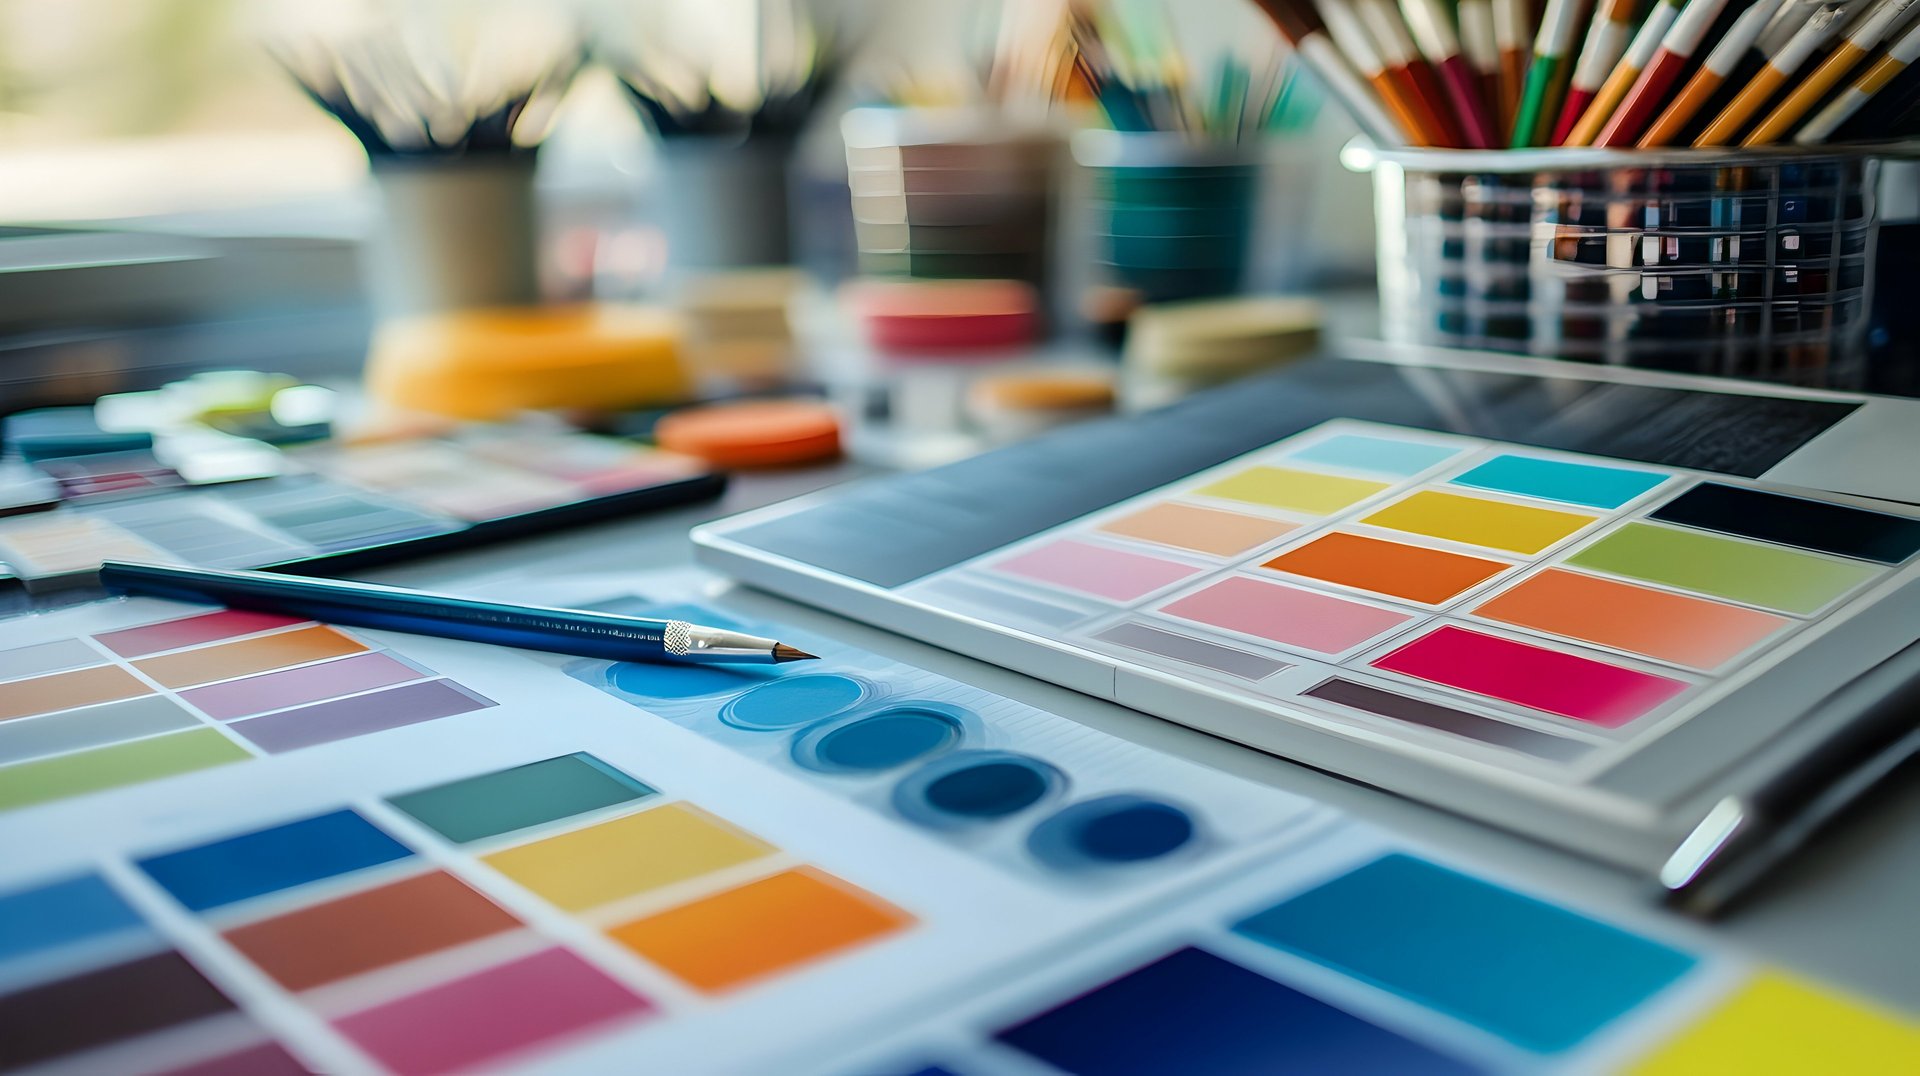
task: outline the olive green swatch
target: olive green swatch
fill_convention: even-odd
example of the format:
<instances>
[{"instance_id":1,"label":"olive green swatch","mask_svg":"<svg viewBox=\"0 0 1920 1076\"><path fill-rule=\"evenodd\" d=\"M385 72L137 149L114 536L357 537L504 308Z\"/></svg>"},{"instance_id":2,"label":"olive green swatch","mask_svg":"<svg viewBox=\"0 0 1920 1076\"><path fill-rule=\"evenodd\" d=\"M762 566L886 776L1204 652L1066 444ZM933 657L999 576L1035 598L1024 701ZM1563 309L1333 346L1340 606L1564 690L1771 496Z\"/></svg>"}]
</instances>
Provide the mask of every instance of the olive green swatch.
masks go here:
<instances>
[{"instance_id":1,"label":"olive green swatch","mask_svg":"<svg viewBox=\"0 0 1920 1076\"><path fill-rule=\"evenodd\" d=\"M0 811L129 785L251 758L247 751L214 729L201 728L28 762L0 769Z\"/></svg>"},{"instance_id":2,"label":"olive green swatch","mask_svg":"<svg viewBox=\"0 0 1920 1076\"><path fill-rule=\"evenodd\" d=\"M1820 557L1781 547L1738 541L1705 534L1631 522L1568 558L1566 563L1787 612L1809 614L1880 572L1875 566Z\"/></svg>"}]
</instances>

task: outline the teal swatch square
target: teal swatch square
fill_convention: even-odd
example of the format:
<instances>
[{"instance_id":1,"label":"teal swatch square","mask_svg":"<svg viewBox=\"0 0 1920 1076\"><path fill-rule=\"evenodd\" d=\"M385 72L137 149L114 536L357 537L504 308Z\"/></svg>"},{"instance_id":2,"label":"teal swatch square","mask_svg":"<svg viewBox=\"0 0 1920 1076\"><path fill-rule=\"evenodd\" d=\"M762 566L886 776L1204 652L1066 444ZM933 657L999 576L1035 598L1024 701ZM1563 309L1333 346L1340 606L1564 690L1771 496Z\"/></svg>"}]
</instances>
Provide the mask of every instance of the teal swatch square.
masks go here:
<instances>
[{"instance_id":1,"label":"teal swatch square","mask_svg":"<svg viewBox=\"0 0 1920 1076\"><path fill-rule=\"evenodd\" d=\"M1416 474L1457 454L1460 449L1417 442L1354 434L1341 434L1288 454L1292 460L1404 477Z\"/></svg>"},{"instance_id":2,"label":"teal swatch square","mask_svg":"<svg viewBox=\"0 0 1920 1076\"><path fill-rule=\"evenodd\" d=\"M655 795L654 789L587 753L577 753L450 782L392 798L387 802L452 842L462 844Z\"/></svg>"},{"instance_id":3,"label":"teal swatch square","mask_svg":"<svg viewBox=\"0 0 1920 1076\"><path fill-rule=\"evenodd\" d=\"M1666 475L1637 470L1512 455L1501 455L1476 466L1452 480L1455 484L1603 509L1618 508L1668 480Z\"/></svg>"},{"instance_id":4,"label":"teal swatch square","mask_svg":"<svg viewBox=\"0 0 1920 1076\"><path fill-rule=\"evenodd\" d=\"M1691 955L1562 908L1406 855L1393 854L1244 919L1232 928L1251 940L1308 959L1484 1029L1522 1047L1543 1053L1568 1049L1669 985L1696 964Z\"/></svg>"}]
</instances>

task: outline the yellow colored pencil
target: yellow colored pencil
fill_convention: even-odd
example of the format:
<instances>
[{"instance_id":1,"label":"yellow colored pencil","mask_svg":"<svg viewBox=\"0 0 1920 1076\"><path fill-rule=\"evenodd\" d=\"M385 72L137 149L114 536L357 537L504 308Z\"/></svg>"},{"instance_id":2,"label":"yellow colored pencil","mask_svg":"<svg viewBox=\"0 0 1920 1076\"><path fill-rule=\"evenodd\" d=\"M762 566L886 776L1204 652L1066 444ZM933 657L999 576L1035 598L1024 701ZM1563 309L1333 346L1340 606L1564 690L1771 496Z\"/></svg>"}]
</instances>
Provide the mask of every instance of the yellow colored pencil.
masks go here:
<instances>
[{"instance_id":1,"label":"yellow colored pencil","mask_svg":"<svg viewBox=\"0 0 1920 1076\"><path fill-rule=\"evenodd\" d=\"M1765 65L1693 142L1696 147L1726 146L1734 143L1754 118L1778 93L1791 77L1829 40L1838 32L1849 5L1845 3L1827 4L1811 15L1777 55L1770 57Z\"/></svg>"},{"instance_id":2,"label":"yellow colored pencil","mask_svg":"<svg viewBox=\"0 0 1920 1076\"><path fill-rule=\"evenodd\" d=\"M1920 58L1920 23L1908 29L1889 49L1886 55L1876 62L1851 86L1806 124L1793 138L1796 143L1804 145L1822 143L1898 76Z\"/></svg>"},{"instance_id":3,"label":"yellow colored pencil","mask_svg":"<svg viewBox=\"0 0 1920 1076\"><path fill-rule=\"evenodd\" d=\"M1659 0L1637 31L1623 56L1597 92L1563 142L1566 146L1587 146L1599 134L1655 54L1681 8L1681 0Z\"/></svg>"},{"instance_id":4,"label":"yellow colored pencil","mask_svg":"<svg viewBox=\"0 0 1920 1076\"><path fill-rule=\"evenodd\" d=\"M1742 140L1742 146L1765 145L1782 139L1794 125L1873 52L1914 5L1917 0L1883 0L1808 77L1791 91L1785 99Z\"/></svg>"}]
</instances>

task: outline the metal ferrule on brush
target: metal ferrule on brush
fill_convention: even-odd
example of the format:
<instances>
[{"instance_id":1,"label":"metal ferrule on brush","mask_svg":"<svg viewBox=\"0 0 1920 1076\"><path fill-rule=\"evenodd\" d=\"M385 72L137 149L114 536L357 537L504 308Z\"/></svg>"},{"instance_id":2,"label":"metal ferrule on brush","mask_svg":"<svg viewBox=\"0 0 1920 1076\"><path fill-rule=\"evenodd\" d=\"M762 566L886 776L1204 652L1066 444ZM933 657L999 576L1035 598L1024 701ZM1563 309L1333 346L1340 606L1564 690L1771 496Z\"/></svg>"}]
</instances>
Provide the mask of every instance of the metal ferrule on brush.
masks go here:
<instances>
[{"instance_id":1,"label":"metal ferrule on brush","mask_svg":"<svg viewBox=\"0 0 1920 1076\"><path fill-rule=\"evenodd\" d=\"M664 635L664 647L669 654L687 661L718 663L764 663L781 660L777 653L780 645L774 640L734 631L697 627L684 621L669 620Z\"/></svg>"}]
</instances>

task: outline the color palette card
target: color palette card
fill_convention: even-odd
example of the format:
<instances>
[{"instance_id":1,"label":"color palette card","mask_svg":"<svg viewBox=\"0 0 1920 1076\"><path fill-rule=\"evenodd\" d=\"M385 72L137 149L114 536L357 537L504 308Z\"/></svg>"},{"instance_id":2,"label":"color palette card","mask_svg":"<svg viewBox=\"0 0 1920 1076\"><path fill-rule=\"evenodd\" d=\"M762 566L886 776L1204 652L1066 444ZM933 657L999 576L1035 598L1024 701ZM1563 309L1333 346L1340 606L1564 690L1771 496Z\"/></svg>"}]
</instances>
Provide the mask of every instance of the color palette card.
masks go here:
<instances>
[{"instance_id":1,"label":"color palette card","mask_svg":"<svg viewBox=\"0 0 1920 1076\"><path fill-rule=\"evenodd\" d=\"M909 1073L972 1076L1063 1072L1103 1074L1341 1072L1476 1073L1480 1072L1795 1073L1807 1068L1876 1071L1920 1050L1920 1019L1715 950L1697 932L1642 916L1622 921L1449 862L1367 826L1346 822L1255 867L1216 890L1128 926L1092 946L1035 954L1035 972L978 993L954 993L917 1023L874 1021L848 1047L792 1069L812 1074Z\"/></svg>"},{"instance_id":2,"label":"color palette card","mask_svg":"<svg viewBox=\"0 0 1920 1076\"><path fill-rule=\"evenodd\" d=\"M1273 752L1480 816L1631 867L1653 867L1740 776L1740 765L1791 729L1844 727L1851 712L1809 713L1842 684L1898 652L1920 632L1920 514L1909 507L1818 495L1694 472L1357 421L1335 420L1006 544L890 590L805 574L869 620ZM808 508L777 506L708 528L699 539L748 580L783 587L793 566L731 542Z\"/></svg>"},{"instance_id":3,"label":"color palette card","mask_svg":"<svg viewBox=\"0 0 1920 1076\"><path fill-rule=\"evenodd\" d=\"M1312 802L1214 773L922 672L806 638L832 655L807 675L697 691L683 668L586 668L559 657L134 599L0 623L0 846L0 1024L37 1029L0 1044L0 1069L47 1063L119 1071L319 1071L417 1073L522 1065L604 1072L643 1057L663 1071L762 1071L816 1044L837 1043L882 1000L907 1012L952 985L1003 978L1030 954L1176 901L1314 833L1336 816ZM542 587L550 601L622 598L672 608L698 593L684 582L637 579Z\"/></svg>"}]
</instances>

